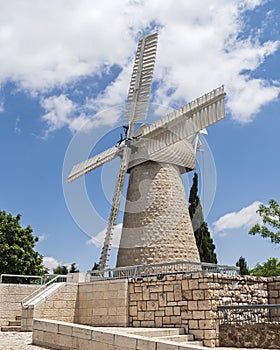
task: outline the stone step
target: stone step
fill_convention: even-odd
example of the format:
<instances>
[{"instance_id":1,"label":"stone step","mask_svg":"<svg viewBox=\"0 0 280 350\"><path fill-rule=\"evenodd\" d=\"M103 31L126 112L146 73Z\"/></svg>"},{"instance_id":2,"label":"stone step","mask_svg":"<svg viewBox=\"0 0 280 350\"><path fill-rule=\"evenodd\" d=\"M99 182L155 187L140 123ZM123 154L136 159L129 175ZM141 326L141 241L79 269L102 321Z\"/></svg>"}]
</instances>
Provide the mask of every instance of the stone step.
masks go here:
<instances>
[{"instance_id":1,"label":"stone step","mask_svg":"<svg viewBox=\"0 0 280 350\"><path fill-rule=\"evenodd\" d=\"M21 326L2 326L1 328L1 332L20 332L21 330Z\"/></svg>"},{"instance_id":2,"label":"stone step","mask_svg":"<svg viewBox=\"0 0 280 350\"><path fill-rule=\"evenodd\" d=\"M187 334L185 335L179 335L165 336L157 337L157 339L168 340L178 342L187 342L194 341L194 336L191 334Z\"/></svg>"},{"instance_id":3,"label":"stone step","mask_svg":"<svg viewBox=\"0 0 280 350\"><path fill-rule=\"evenodd\" d=\"M19 320L9 320L8 322L8 326L21 326L21 321Z\"/></svg>"}]
</instances>

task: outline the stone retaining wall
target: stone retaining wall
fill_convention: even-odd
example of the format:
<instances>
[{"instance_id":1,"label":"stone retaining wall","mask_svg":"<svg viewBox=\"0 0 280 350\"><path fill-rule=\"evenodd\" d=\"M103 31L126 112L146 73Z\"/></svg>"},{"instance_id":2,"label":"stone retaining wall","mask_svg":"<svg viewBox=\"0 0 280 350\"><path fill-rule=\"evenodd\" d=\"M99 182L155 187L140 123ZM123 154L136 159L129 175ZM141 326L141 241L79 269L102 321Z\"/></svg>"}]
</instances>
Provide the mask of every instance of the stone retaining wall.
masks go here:
<instances>
[{"instance_id":1,"label":"stone retaining wall","mask_svg":"<svg viewBox=\"0 0 280 350\"><path fill-rule=\"evenodd\" d=\"M8 325L8 320L15 320L16 316L21 316L21 300L25 297L30 294L36 289L40 287L40 285L34 285L12 284L0 284L0 326L4 326Z\"/></svg>"},{"instance_id":2,"label":"stone retaining wall","mask_svg":"<svg viewBox=\"0 0 280 350\"><path fill-rule=\"evenodd\" d=\"M76 322L87 325L96 326L121 326L123 327L128 326L128 280L112 280L110 281L99 281L91 283L84 283L79 285L79 290L77 300L77 315Z\"/></svg>"},{"instance_id":3,"label":"stone retaining wall","mask_svg":"<svg viewBox=\"0 0 280 350\"><path fill-rule=\"evenodd\" d=\"M45 297L42 294L42 298L39 299L37 303L29 305L27 308L22 307L21 313L22 317L21 324L23 331L31 331L33 327L33 318L43 318L62 321L71 322L77 322L76 316L77 310L77 298L78 284L61 284L58 289L55 290L55 292Z\"/></svg>"},{"instance_id":4,"label":"stone retaining wall","mask_svg":"<svg viewBox=\"0 0 280 350\"><path fill-rule=\"evenodd\" d=\"M219 334L220 342L220 346L230 347L245 348L251 348L280 349L280 324L265 324L243 325L224 324L220 326L220 330Z\"/></svg>"},{"instance_id":5,"label":"stone retaining wall","mask_svg":"<svg viewBox=\"0 0 280 350\"><path fill-rule=\"evenodd\" d=\"M139 280L133 280L129 282L129 321L131 326L136 327L184 327L187 333L195 335L196 339L204 340L204 345L213 347L218 345L218 320L217 305L245 304L264 304L268 303L268 296L266 279L251 277L231 276L216 274L192 274L190 275L179 275L165 276L160 279L156 277Z\"/></svg>"}]
</instances>

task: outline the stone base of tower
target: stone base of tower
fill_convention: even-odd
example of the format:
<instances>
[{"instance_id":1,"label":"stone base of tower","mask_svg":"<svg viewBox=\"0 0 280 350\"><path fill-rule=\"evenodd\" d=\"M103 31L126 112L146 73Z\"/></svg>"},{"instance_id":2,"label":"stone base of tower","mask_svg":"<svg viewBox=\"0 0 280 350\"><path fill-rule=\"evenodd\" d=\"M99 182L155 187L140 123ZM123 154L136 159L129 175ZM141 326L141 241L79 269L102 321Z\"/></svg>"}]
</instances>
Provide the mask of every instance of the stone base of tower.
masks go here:
<instances>
[{"instance_id":1,"label":"stone base of tower","mask_svg":"<svg viewBox=\"0 0 280 350\"><path fill-rule=\"evenodd\" d=\"M181 178L180 170L177 166L147 161L131 169L126 201L121 240L117 260L117 267L168 262L183 260L198 262L200 261L188 208L185 191Z\"/></svg>"}]
</instances>

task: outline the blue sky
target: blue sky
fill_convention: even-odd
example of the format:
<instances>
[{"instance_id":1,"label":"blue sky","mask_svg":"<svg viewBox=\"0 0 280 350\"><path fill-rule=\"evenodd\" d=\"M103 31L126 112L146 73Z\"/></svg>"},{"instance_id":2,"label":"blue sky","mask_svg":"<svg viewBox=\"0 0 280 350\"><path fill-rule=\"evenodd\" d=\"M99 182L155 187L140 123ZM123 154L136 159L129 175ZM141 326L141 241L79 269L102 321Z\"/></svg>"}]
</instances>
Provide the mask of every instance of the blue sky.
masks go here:
<instances>
[{"instance_id":1,"label":"blue sky","mask_svg":"<svg viewBox=\"0 0 280 350\"><path fill-rule=\"evenodd\" d=\"M118 163L116 160L73 184L65 185L65 176L73 164L118 142L121 127L120 111L126 97L134 54L139 37L157 27L159 31L159 41L152 96L154 114L149 117L151 121L222 84L227 92L226 103L227 118L209 128L203 154L199 154L199 168L201 172L201 195L215 244L219 263L233 265L242 254L252 267L272 256L280 257L280 248L261 238L248 236L249 228L259 220L255 212L260 203L267 203L272 197L280 202L279 191L280 69L280 4L278 0L260 0L164 1L103 1L75 0L37 1L0 0L0 116L1 164L0 181L1 185L0 208L14 214L22 213L22 225L31 225L40 239L36 249L45 256L45 262L48 267L76 262L81 270L90 269L94 262L99 260L102 232L106 226ZM183 178L186 189L191 182L192 173Z\"/></svg>"}]
</instances>

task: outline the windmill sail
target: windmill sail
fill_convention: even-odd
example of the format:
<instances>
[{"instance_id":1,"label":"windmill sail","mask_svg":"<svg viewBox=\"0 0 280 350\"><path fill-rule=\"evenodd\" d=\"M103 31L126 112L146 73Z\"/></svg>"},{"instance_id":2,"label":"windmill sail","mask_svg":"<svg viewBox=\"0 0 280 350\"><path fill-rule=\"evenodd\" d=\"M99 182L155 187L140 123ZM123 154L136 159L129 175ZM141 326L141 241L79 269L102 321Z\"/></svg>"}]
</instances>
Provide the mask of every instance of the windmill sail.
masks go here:
<instances>
[{"instance_id":1,"label":"windmill sail","mask_svg":"<svg viewBox=\"0 0 280 350\"><path fill-rule=\"evenodd\" d=\"M129 90L125 113L124 117L124 121L128 123L127 138L128 139L132 138L134 134L134 127L136 122L146 118L148 107L149 97L151 88L157 44L158 33L155 33L141 38L138 44L134 66ZM113 199L111 211L104 242L99 263L100 269L106 268L113 235L114 226L116 225L123 188L129 160L131 152L131 150L125 143L122 156L122 161L118 176Z\"/></svg>"},{"instance_id":2,"label":"windmill sail","mask_svg":"<svg viewBox=\"0 0 280 350\"><path fill-rule=\"evenodd\" d=\"M69 183L77 179L81 176L84 175L100 166L109 161L115 158L120 155L121 150L115 146L87 160L77 164L73 167L67 179L68 184Z\"/></svg>"},{"instance_id":3,"label":"windmill sail","mask_svg":"<svg viewBox=\"0 0 280 350\"><path fill-rule=\"evenodd\" d=\"M136 56L131 79L128 95L125 111L123 119L125 123L132 121L137 122L146 119L151 88L156 55L157 45L158 33L154 33L144 37L139 41L136 53Z\"/></svg>"}]
</instances>

